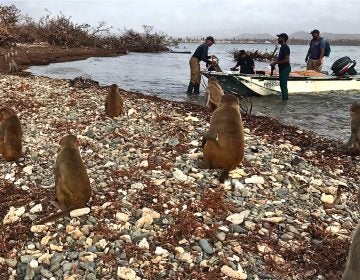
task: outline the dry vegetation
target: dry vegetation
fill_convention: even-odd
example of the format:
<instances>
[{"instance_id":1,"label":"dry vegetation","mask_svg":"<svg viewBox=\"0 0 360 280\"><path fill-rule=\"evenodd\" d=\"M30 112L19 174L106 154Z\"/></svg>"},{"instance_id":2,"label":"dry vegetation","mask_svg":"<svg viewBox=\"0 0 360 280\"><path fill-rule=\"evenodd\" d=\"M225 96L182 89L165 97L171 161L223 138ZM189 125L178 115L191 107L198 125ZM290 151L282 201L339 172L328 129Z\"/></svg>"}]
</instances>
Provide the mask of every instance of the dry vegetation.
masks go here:
<instances>
[{"instance_id":1,"label":"dry vegetation","mask_svg":"<svg viewBox=\"0 0 360 280\"><path fill-rule=\"evenodd\" d=\"M166 51L170 45L175 43L172 38L161 32L155 32L152 26L143 25L144 30L140 33L130 29L125 29L119 35L114 35L110 32L112 28L107 26L105 21L101 22L95 28L86 23L80 24L75 23L68 17L61 13L55 15L48 11L46 15L42 16L37 22L28 16L22 15L19 9L14 5L4 5L0 4L0 46L6 46L13 45L17 43L27 43L46 42L51 45L69 48L78 47L95 47L125 51L142 52L153 52Z\"/></svg>"}]
</instances>

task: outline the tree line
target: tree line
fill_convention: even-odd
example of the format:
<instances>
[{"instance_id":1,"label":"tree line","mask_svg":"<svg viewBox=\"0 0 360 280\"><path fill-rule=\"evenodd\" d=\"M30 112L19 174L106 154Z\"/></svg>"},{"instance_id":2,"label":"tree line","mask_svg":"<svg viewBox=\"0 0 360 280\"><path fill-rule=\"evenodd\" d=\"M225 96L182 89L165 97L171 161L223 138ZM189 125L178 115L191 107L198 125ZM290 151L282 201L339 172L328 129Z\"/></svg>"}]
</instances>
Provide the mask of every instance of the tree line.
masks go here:
<instances>
[{"instance_id":1,"label":"tree line","mask_svg":"<svg viewBox=\"0 0 360 280\"><path fill-rule=\"evenodd\" d=\"M23 15L19 9L14 5L4 5L0 4L0 46L13 45L17 43L25 43L46 42L52 45L69 48L74 47L97 47L136 52L157 52L170 50L168 48L177 42L164 33L155 31L153 26L143 25L143 32L138 32L131 29L125 29L116 34L111 34L112 27L107 26L105 21L100 22L97 26L94 27L86 23L80 24L74 23L70 16L66 16L62 13L54 14L47 10L45 15L37 21L27 15Z\"/></svg>"}]
</instances>

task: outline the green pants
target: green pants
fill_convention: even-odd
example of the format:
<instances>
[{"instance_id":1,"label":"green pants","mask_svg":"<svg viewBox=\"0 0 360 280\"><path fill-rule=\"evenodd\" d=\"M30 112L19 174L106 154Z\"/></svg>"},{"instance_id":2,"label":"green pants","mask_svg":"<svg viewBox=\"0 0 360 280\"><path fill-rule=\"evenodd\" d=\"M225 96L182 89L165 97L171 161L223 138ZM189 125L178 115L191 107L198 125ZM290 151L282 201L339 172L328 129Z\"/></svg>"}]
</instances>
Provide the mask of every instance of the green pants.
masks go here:
<instances>
[{"instance_id":1,"label":"green pants","mask_svg":"<svg viewBox=\"0 0 360 280\"><path fill-rule=\"evenodd\" d=\"M288 100L288 92L287 83L289 76L290 71L291 73L291 66L287 66L286 68L282 69L282 70L279 74L280 87L282 94L282 100Z\"/></svg>"}]
</instances>

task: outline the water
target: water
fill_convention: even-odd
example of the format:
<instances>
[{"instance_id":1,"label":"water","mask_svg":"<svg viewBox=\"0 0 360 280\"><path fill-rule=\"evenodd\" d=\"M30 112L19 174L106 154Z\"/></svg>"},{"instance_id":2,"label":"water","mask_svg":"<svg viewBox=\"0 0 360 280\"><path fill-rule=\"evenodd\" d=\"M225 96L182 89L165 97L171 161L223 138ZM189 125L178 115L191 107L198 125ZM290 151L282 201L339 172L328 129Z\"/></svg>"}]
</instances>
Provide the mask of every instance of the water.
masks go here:
<instances>
[{"instance_id":1,"label":"water","mask_svg":"<svg viewBox=\"0 0 360 280\"><path fill-rule=\"evenodd\" d=\"M204 95L188 97L185 92L189 81L189 66L188 61L191 54L167 53L148 54L138 53L128 53L130 54L118 57L90 58L86 60L71 62L51 64L47 66L33 66L29 68L30 72L36 75L46 76L56 78L67 78L71 79L81 75L89 77L97 81L102 85L117 83L122 89L156 95L166 99L180 101L187 101L204 104ZM349 107L351 103L360 99L360 91L337 92L335 91L322 93L290 95L290 100L285 104L281 102L279 96L253 97L253 114L264 114L275 118L285 123L295 125L303 129L315 132L326 137L346 141L350 134L349 121ZM215 44L209 49L209 54L215 54L219 59L219 64L225 71L236 64L229 52L234 49L256 50L272 52L275 45L259 44L250 45L236 44ZM333 62L342 56L348 56L356 61L360 61L360 46L331 46L332 51L329 58L325 59L323 70L331 72L330 68ZM293 70L306 69L304 60L308 46L291 46L291 64ZM199 44L180 44L178 51L194 51ZM256 69L260 70L268 67L268 63L259 62L255 61ZM205 77L202 84L206 83Z\"/></svg>"}]
</instances>

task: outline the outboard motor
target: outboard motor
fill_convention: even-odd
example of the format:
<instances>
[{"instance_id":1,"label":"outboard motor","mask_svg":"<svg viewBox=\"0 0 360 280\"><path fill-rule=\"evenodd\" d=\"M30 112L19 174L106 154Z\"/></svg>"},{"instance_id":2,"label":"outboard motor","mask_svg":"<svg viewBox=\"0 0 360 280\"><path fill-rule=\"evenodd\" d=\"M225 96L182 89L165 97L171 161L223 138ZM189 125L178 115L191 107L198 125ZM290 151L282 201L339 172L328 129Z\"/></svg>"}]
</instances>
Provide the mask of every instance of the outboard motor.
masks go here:
<instances>
[{"instance_id":1,"label":"outboard motor","mask_svg":"<svg viewBox=\"0 0 360 280\"><path fill-rule=\"evenodd\" d=\"M346 56L347 57L343 57L335 61L332 66L331 69L334 73L334 75L338 76L342 76L346 74L351 75L356 75L357 73L357 72L354 68L356 64L356 62L355 60L351 60L350 58Z\"/></svg>"}]
</instances>

